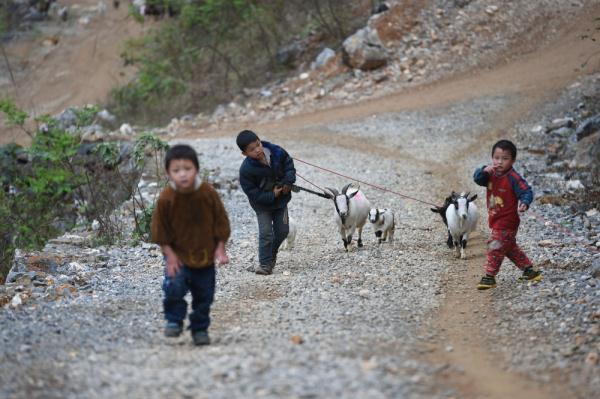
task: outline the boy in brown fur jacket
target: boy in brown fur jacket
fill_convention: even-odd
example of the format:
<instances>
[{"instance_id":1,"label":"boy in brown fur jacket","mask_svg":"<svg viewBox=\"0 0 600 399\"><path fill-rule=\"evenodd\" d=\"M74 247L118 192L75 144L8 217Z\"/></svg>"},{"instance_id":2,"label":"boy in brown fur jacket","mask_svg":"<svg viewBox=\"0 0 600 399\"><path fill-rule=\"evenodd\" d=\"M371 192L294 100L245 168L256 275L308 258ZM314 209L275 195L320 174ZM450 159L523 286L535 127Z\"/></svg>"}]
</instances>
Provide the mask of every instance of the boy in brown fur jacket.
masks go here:
<instances>
[{"instance_id":1,"label":"boy in brown fur jacket","mask_svg":"<svg viewBox=\"0 0 600 399\"><path fill-rule=\"evenodd\" d=\"M166 261L165 276L163 284L164 297L163 304L165 318L167 322L164 333L169 337L179 336L183 328L183 321L187 312L187 303L184 299L187 292L192 292L192 311L189 316L192 337L195 345L206 345L210 343L208 332L210 321L209 314L215 291L215 261L223 265L229 261L225 249L225 243L230 235L230 226L227 214L218 194L209 183L202 183L198 175L199 167L197 155L194 149L186 145L175 145L168 150L165 157L165 167L170 183L161 193L153 213L151 229L153 241L160 246Z\"/></svg>"}]
</instances>

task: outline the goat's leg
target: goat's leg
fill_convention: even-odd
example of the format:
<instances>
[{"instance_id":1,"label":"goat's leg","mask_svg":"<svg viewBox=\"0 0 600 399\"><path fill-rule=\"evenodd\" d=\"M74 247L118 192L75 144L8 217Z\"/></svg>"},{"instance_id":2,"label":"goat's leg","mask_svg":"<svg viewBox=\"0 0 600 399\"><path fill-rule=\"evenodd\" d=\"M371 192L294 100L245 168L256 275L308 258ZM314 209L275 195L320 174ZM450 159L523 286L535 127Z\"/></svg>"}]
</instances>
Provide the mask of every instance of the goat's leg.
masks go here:
<instances>
[{"instance_id":1,"label":"goat's leg","mask_svg":"<svg viewBox=\"0 0 600 399\"><path fill-rule=\"evenodd\" d=\"M460 238L458 237L452 236L453 246L454 250L454 254L456 258L460 258L461 252Z\"/></svg>"},{"instance_id":2,"label":"goat's leg","mask_svg":"<svg viewBox=\"0 0 600 399\"><path fill-rule=\"evenodd\" d=\"M453 240L452 236L449 231L446 244L447 243L448 248L453 249Z\"/></svg>"},{"instance_id":3,"label":"goat's leg","mask_svg":"<svg viewBox=\"0 0 600 399\"><path fill-rule=\"evenodd\" d=\"M344 227L340 227L340 235L341 235L345 251L348 252L348 246L350 243L351 242L347 240L346 235L345 229Z\"/></svg>"},{"instance_id":4,"label":"goat's leg","mask_svg":"<svg viewBox=\"0 0 600 399\"><path fill-rule=\"evenodd\" d=\"M362 231L363 227L361 226L359 227L358 228L358 242L357 240L358 247L363 247L362 238Z\"/></svg>"},{"instance_id":5,"label":"goat's leg","mask_svg":"<svg viewBox=\"0 0 600 399\"><path fill-rule=\"evenodd\" d=\"M394 236L395 230L393 227L389 232L389 241L392 246L394 246Z\"/></svg>"},{"instance_id":6,"label":"goat's leg","mask_svg":"<svg viewBox=\"0 0 600 399\"><path fill-rule=\"evenodd\" d=\"M467 258L466 253L466 249L468 238L468 234L466 234L461 237L461 259L465 259Z\"/></svg>"}]
</instances>

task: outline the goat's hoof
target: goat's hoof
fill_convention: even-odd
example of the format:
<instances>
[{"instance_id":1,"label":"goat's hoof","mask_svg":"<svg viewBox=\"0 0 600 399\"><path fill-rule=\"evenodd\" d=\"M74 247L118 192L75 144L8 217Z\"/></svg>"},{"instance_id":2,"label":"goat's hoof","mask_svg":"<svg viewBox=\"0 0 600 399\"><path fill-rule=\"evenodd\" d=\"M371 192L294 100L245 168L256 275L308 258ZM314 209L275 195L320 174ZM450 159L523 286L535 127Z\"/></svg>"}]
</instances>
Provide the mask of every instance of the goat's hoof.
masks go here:
<instances>
[{"instance_id":1,"label":"goat's hoof","mask_svg":"<svg viewBox=\"0 0 600 399\"><path fill-rule=\"evenodd\" d=\"M467 259L467 256L465 254L461 254L460 257L462 259Z\"/></svg>"}]
</instances>

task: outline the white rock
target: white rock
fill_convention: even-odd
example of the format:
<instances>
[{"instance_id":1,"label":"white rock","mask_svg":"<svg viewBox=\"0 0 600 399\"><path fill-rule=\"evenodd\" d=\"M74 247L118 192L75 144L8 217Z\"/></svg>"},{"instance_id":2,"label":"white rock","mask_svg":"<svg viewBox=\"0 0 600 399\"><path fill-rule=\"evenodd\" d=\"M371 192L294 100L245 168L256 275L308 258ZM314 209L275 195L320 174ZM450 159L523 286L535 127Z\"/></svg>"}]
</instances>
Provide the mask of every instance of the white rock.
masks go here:
<instances>
[{"instance_id":1,"label":"white rock","mask_svg":"<svg viewBox=\"0 0 600 399\"><path fill-rule=\"evenodd\" d=\"M498 10L499 9L498 6L493 5L489 5L491 6L486 7L485 12L490 15L491 15L495 14Z\"/></svg>"},{"instance_id":2,"label":"white rock","mask_svg":"<svg viewBox=\"0 0 600 399\"><path fill-rule=\"evenodd\" d=\"M80 263L76 262L70 262L68 266L70 272L79 272L83 270L84 270L84 268Z\"/></svg>"},{"instance_id":3,"label":"white rock","mask_svg":"<svg viewBox=\"0 0 600 399\"><path fill-rule=\"evenodd\" d=\"M595 216L598 214L598 210L595 208L592 209L587 211L586 212L586 216L590 217Z\"/></svg>"},{"instance_id":4,"label":"white rock","mask_svg":"<svg viewBox=\"0 0 600 399\"><path fill-rule=\"evenodd\" d=\"M133 131L132 126L127 123L123 123L125 124L122 124L119 130L121 134L125 135L129 135L133 133Z\"/></svg>"},{"instance_id":5,"label":"white rock","mask_svg":"<svg viewBox=\"0 0 600 399\"><path fill-rule=\"evenodd\" d=\"M117 118L108 111L109 110L103 109L102 111L98 112L97 116L101 119L106 121L109 122L114 122L116 119Z\"/></svg>"},{"instance_id":6,"label":"white rock","mask_svg":"<svg viewBox=\"0 0 600 399\"><path fill-rule=\"evenodd\" d=\"M15 308L21 305L22 305L22 301L21 297L19 293L18 293L12 298L11 303L11 307Z\"/></svg>"},{"instance_id":7,"label":"white rock","mask_svg":"<svg viewBox=\"0 0 600 399\"><path fill-rule=\"evenodd\" d=\"M567 189L571 191L577 191L575 190L585 189L585 187L581 182L580 180L574 179L576 180L571 180L567 182Z\"/></svg>"},{"instance_id":8,"label":"white rock","mask_svg":"<svg viewBox=\"0 0 600 399\"><path fill-rule=\"evenodd\" d=\"M538 133L542 131L543 131L544 127L541 125L537 125L535 126L531 129L532 134L533 133Z\"/></svg>"},{"instance_id":9,"label":"white rock","mask_svg":"<svg viewBox=\"0 0 600 399\"><path fill-rule=\"evenodd\" d=\"M305 80L309 78L309 74L305 72L301 74L300 74L299 78L302 80Z\"/></svg>"}]
</instances>

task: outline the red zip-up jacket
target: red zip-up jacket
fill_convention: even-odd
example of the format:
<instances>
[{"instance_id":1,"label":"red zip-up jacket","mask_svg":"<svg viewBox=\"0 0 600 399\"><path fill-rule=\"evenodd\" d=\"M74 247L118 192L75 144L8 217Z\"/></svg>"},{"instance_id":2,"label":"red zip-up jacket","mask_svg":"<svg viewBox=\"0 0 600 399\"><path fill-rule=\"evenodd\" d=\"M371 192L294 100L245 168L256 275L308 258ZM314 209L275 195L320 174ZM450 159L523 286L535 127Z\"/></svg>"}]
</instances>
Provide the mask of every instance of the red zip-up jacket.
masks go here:
<instances>
[{"instance_id":1,"label":"red zip-up jacket","mask_svg":"<svg viewBox=\"0 0 600 399\"><path fill-rule=\"evenodd\" d=\"M494 174L490 175L484 171L485 165L476 170L474 174L474 180L478 185L487 187L486 193L489 221L489 226L491 229L516 231L519 227L520 221L518 210L519 201L529 206L533 199L533 192L527 181L512 168L507 172L499 176Z\"/></svg>"}]
</instances>

